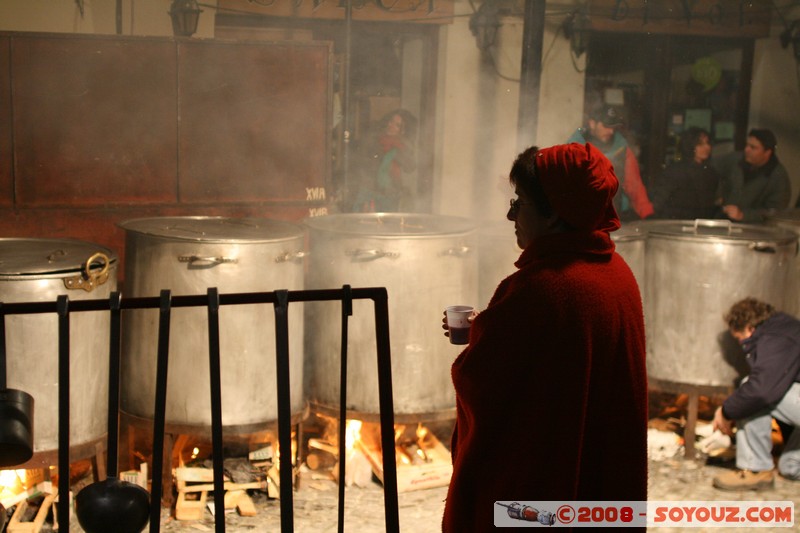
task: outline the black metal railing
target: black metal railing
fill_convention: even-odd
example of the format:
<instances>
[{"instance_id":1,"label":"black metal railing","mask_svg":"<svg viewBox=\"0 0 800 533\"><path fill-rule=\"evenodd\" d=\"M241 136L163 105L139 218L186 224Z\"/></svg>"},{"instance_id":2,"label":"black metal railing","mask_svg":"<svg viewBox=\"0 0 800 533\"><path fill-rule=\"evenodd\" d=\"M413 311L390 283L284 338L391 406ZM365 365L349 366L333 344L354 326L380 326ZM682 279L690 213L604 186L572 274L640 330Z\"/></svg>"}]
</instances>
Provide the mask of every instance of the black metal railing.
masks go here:
<instances>
[{"instance_id":1,"label":"black metal railing","mask_svg":"<svg viewBox=\"0 0 800 533\"><path fill-rule=\"evenodd\" d=\"M276 353L276 374L278 402L278 430L279 450L291 450L291 427L288 305L293 302L342 300L342 360L340 427L342 431L345 424L347 352L347 317L352 315L352 299L372 299L374 304L377 351L377 362L386 532L399 533L399 521L388 309L388 296L385 288L352 288L346 285L341 289L260 292L254 293L219 294L217 288L210 288L206 295L174 296L166 289L158 297L122 298L119 292L113 292L108 299L80 300L71 301L64 294L52 302L0 303L0 361L6 361L5 316L47 313L58 313L58 464L59 468L57 513L59 526L69 530L69 483L70 315L75 312L110 311L108 448L107 473L116 476L119 421L119 381L122 310L137 309L159 309L159 316L153 444L153 458L149 529L151 533L160 532L163 462L169 353L170 316L173 308L206 307L208 311L209 357L211 404L212 450L215 501L222 502L224 497L222 442L223 436L221 394L218 307L226 305L273 304L275 313ZM293 494L291 453L282 453L279 459L281 533L294 532ZM344 510L344 461L339 460L339 531L343 531ZM215 532L225 532L225 513L218 511L215 515ZM344 438L340 438L340 459L344 457Z\"/></svg>"}]
</instances>

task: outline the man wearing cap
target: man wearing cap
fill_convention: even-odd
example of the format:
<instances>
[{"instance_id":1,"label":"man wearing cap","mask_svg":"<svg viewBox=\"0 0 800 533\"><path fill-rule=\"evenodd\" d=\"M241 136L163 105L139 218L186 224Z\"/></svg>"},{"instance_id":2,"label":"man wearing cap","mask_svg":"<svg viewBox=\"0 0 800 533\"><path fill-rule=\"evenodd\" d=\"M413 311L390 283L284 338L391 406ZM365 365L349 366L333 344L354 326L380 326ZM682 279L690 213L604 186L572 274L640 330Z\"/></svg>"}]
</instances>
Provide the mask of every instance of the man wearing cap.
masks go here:
<instances>
[{"instance_id":1,"label":"man wearing cap","mask_svg":"<svg viewBox=\"0 0 800 533\"><path fill-rule=\"evenodd\" d=\"M791 198L791 186L788 173L775 154L777 143L774 133L767 129L751 129L748 135L745 148L743 153L732 153L716 160L712 158L712 164L722 177L721 192L724 214L732 220L739 222L762 222L765 216L771 212L787 208Z\"/></svg>"},{"instance_id":2,"label":"man wearing cap","mask_svg":"<svg viewBox=\"0 0 800 533\"><path fill-rule=\"evenodd\" d=\"M568 143L575 142L583 144L589 142L597 146L604 155L611 161L616 175L621 185L621 190L615 199L615 205L623 220L636 217L644 219L653 214L654 210L642 181L638 162L624 137L617 129L623 125L623 119L621 110L614 106L604 106L594 110L591 114L586 128L580 128L568 139Z\"/></svg>"},{"instance_id":3,"label":"man wearing cap","mask_svg":"<svg viewBox=\"0 0 800 533\"><path fill-rule=\"evenodd\" d=\"M509 176L516 194L506 217L513 222L517 243L524 250L515 265L519 269L500 283L487 307L473 319L468 345L451 366L458 410L451 445L453 468L443 519L444 533L494 532L494 517L510 512L501 503L536 501L645 501L647 497L647 388L644 325L640 293L630 268L616 252L610 233L621 227L612 201L619 185L609 161L591 144L570 144L541 149L532 146L517 157Z\"/></svg>"}]
</instances>

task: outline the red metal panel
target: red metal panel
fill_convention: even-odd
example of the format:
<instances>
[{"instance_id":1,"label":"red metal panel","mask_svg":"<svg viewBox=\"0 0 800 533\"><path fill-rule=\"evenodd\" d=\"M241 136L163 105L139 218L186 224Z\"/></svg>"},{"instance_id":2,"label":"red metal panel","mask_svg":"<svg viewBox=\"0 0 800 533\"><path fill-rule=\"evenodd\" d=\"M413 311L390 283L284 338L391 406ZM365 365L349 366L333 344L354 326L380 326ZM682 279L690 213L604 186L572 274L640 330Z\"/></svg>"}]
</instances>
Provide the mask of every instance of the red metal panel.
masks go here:
<instances>
[{"instance_id":1,"label":"red metal panel","mask_svg":"<svg viewBox=\"0 0 800 533\"><path fill-rule=\"evenodd\" d=\"M10 39L6 36L0 36L0 206L7 206L13 203L12 147L11 106L11 80L9 62Z\"/></svg>"},{"instance_id":2,"label":"red metal panel","mask_svg":"<svg viewBox=\"0 0 800 533\"><path fill-rule=\"evenodd\" d=\"M146 203L174 201L176 196L177 125L176 120L176 59L174 42L169 39L130 39L101 37L15 34L11 38L11 61L14 108L14 136L15 172L18 206L83 206L133 202Z\"/></svg>"},{"instance_id":3,"label":"red metal panel","mask_svg":"<svg viewBox=\"0 0 800 533\"><path fill-rule=\"evenodd\" d=\"M180 122L179 195L180 202L273 202L319 200L324 199L324 187L330 172L330 45L326 43L295 44L191 41L179 44L179 118Z\"/></svg>"}]
</instances>

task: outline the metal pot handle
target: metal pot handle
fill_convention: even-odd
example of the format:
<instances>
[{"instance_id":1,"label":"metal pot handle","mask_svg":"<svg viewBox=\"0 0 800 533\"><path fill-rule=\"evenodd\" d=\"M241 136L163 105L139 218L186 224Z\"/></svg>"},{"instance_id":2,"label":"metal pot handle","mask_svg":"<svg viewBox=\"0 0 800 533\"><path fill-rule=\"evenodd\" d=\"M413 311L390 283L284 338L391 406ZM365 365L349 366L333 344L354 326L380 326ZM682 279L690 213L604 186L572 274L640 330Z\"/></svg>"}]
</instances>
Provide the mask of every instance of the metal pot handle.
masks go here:
<instances>
[{"instance_id":1,"label":"metal pot handle","mask_svg":"<svg viewBox=\"0 0 800 533\"><path fill-rule=\"evenodd\" d=\"M178 261L188 263L190 268L195 267L195 268L204 267L211 267L219 264L230 263L238 263L238 258L234 258L217 256L207 256L186 255L182 256L178 256ZM195 263L205 263L202 265L195 265Z\"/></svg>"},{"instance_id":2,"label":"metal pot handle","mask_svg":"<svg viewBox=\"0 0 800 533\"><path fill-rule=\"evenodd\" d=\"M683 230L688 232L693 230L697 235L699 227L723 227L727 229L728 236L734 233L741 233L742 230L734 227L732 221L725 219L695 219L693 227L684 226Z\"/></svg>"},{"instance_id":3,"label":"metal pot handle","mask_svg":"<svg viewBox=\"0 0 800 533\"><path fill-rule=\"evenodd\" d=\"M364 250L360 249L352 250L345 252L346 255L353 258L353 261L358 262L372 261L384 257L393 258L397 258L400 254L396 252L388 252L383 250L373 249Z\"/></svg>"},{"instance_id":4,"label":"metal pot handle","mask_svg":"<svg viewBox=\"0 0 800 533\"><path fill-rule=\"evenodd\" d=\"M465 245L461 245L456 247L450 248L441 253L442 256L455 256L462 257L467 255L473 251L471 247Z\"/></svg>"},{"instance_id":5,"label":"metal pot handle","mask_svg":"<svg viewBox=\"0 0 800 533\"><path fill-rule=\"evenodd\" d=\"M93 291L95 287L102 285L108 280L108 273L110 262L108 256L101 252L98 252L89 257L85 263L81 275L70 277L64 279L64 283L67 289L73 290L76 289L82 289L88 292ZM103 267L99 272L93 272L91 269L93 262L102 261Z\"/></svg>"},{"instance_id":6,"label":"metal pot handle","mask_svg":"<svg viewBox=\"0 0 800 533\"><path fill-rule=\"evenodd\" d=\"M750 249L756 252L765 253L769 253L773 254L777 253L777 244L772 242L754 242L749 244Z\"/></svg>"},{"instance_id":7,"label":"metal pot handle","mask_svg":"<svg viewBox=\"0 0 800 533\"><path fill-rule=\"evenodd\" d=\"M293 252L285 252L275 258L275 262L279 263L291 261L299 261L306 257L306 252L302 251L297 251Z\"/></svg>"}]
</instances>

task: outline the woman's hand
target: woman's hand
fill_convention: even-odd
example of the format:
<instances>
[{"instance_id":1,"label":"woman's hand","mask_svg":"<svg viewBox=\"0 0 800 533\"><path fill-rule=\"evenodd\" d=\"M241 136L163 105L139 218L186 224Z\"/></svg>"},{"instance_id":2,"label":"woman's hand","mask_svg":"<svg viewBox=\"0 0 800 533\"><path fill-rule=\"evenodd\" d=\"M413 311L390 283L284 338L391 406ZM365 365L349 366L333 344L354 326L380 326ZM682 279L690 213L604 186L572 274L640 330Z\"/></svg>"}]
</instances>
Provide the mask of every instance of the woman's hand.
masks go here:
<instances>
[{"instance_id":1,"label":"woman's hand","mask_svg":"<svg viewBox=\"0 0 800 533\"><path fill-rule=\"evenodd\" d=\"M444 329L444 336L449 338L450 334L449 333L449 329L447 324L447 320L446 311L443 311L442 326L443 331ZM467 319L471 325L477 315L477 311L473 311L471 315Z\"/></svg>"}]
</instances>

